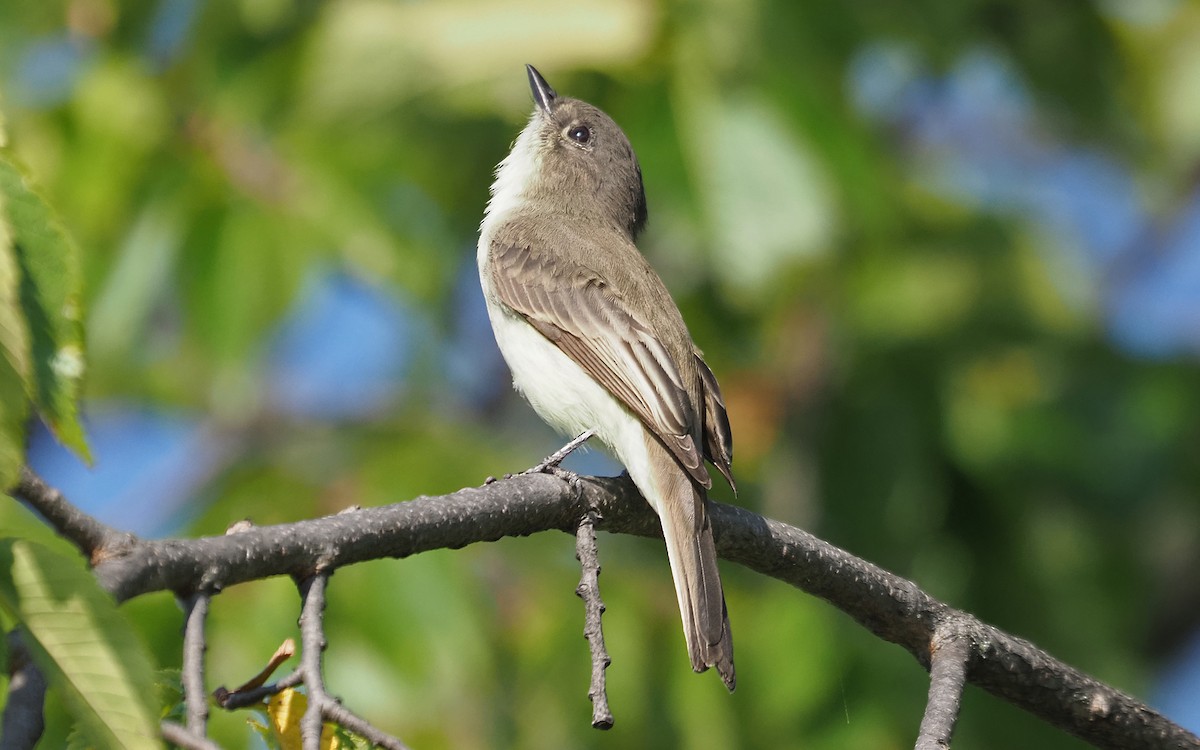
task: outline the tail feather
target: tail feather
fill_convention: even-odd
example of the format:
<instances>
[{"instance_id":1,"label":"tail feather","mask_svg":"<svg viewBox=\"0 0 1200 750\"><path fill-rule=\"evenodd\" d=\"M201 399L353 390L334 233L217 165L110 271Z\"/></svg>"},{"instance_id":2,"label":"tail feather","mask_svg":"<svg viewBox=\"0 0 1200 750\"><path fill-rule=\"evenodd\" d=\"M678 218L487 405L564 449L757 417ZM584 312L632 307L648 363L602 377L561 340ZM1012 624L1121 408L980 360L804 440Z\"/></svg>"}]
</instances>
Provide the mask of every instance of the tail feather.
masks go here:
<instances>
[{"instance_id":1,"label":"tail feather","mask_svg":"<svg viewBox=\"0 0 1200 750\"><path fill-rule=\"evenodd\" d=\"M731 633L719 574L711 527L706 511L707 501L703 488L694 483L664 450L660 448L662 460L651 460L654 488L642 492L660 516L677 595L686 642L694 671L701 672L715 666L728 690L733 691L736 683Z\"/></svg>"}]
</instances>

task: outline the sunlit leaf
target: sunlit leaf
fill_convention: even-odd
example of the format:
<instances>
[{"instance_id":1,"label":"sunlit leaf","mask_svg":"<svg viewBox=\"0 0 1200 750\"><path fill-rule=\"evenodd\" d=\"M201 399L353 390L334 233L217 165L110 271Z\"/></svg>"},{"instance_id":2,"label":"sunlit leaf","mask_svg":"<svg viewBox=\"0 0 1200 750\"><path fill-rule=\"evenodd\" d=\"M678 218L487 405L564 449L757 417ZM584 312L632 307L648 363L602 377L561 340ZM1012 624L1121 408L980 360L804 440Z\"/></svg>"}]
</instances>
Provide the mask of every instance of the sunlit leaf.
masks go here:
<instances>
[{"instance_id":1,"label":"sunlit leaf","mask_svg":"<svg viewBox=\"0 0 1200 750\"><path fill-rule=\"evenodd\" d=\"M28 175L7 150L0 150L0 186L19 273L19 298L23 316L27 322L32 356L29 394L58 439L90 461L86 440L78 416L78 400L85 367L81 315L81 282L77 250L49 206L35 191Z\"/></svg>"},{"instance_id":2,"label":"sunlit leaf","mask_svg":"<svg viewBox=\"0 0 1200 750\"><path fill-rule=\"evenodd\" d=\"M302 746L300 723L307 707L307 699L304 693L294 689L286 689L272 696L268 703L267 712L281 750L301 750ZM325 723L322 729L321 750L340 750L341 746L335 734L333 725Z\"/></svg>"},{"instance_id":3,"label":"sunlit leaf","mask_svg":"<svg viewBox=\"0 0 1200 750\"><path fill-rule=\"evenodd\" d=\"M95 580L79 563L26 540L0 540L0 608L22 625L28 648L53 688L60 690L72 715L93 746L100 748L157 748L161 746L155 717L158 711L150 658L111 598L101 590Z\"/></svg>"},{"instance_id":4,"label":"sunlit leaf","mask_svg":"<svg viewBox=\"0 0 1200 750\"><path fill-rule=\"evenodd\" d=\"M28 411L28 400L26 396L26 385L29 374L29 333L19 302L19 274L15 254L3 209L3 195L0 195L0 488L10 487L16 480L24 455L24 434Z\"/></svg>"},{"instance_id":5,"label":"sunlit leaf","mask_svg":"<svg viewBox=\"0 0 1200 750\"><path fill-rule=\"evenodd\" d=\"M9 488L17 481L24 458L24 429L28 414L28 404L21 386L20 378L6 359L0 359L0 487Z\"/></svg>"}]
</instances>

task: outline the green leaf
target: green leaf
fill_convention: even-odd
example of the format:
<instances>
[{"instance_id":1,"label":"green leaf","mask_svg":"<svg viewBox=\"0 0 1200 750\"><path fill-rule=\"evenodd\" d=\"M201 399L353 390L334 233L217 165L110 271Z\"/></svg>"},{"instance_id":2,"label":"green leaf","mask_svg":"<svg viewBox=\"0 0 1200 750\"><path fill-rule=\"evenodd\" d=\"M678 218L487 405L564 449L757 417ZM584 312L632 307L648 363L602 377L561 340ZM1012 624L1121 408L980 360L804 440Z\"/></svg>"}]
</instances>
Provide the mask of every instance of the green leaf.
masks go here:
<instances>
[{"instance_id":1,"label":"green leaf","mask_svg":"<svg viewBox=\"0 0 1200 750\"><path fill-rule=\"evenodd\" d=\"M24 435L29 405L26 395L26 385L29 374L30 345L28 328L19 303L19 272L10 232L3 213L4 196L0 193L0 488L9 488L15 483L24 458Z\"/></svg>"},{"instance_id":2,"label":"green leaf","mask_svg":"<svg viewBox=\"0 0 1200 750\"><path fill-rule=\"evenodd\" d=\"M0 607L23 626L30 653L53 687L60 691L71 714L92 745L98 748L161 748L158 728L155 684L149 656L114 602L76 561L24 540L0 539Z\"/></svg>"},{"instance_id":3,"label":"green leaf","mask_svg":"<svg viewBox=\"0 0 1200 750\"><path fill-rule=\"evenodd\" d=\"M159 714L161 719L182 723L186 722L186 709L184 691L182 683L182 671L178 669L160 669L155 672L155 681L160 709Z\"/></svg>"},{"instance_id":4,"label":"green leaf","mask_svg":"<svg viewBox=\"0 0 1200 750\"><path fill-rule=\"evenodd\" d=\"M77 250L50 207L34 190L31 180L8 149L0 149L0 191L19 276L18 293L22 313L27 325L32 359L26 382L26 390L59 440L90 461L86 440L78 417L77 404L85 368L81 316L81 278Z\"/></svg>"}]
</instances>

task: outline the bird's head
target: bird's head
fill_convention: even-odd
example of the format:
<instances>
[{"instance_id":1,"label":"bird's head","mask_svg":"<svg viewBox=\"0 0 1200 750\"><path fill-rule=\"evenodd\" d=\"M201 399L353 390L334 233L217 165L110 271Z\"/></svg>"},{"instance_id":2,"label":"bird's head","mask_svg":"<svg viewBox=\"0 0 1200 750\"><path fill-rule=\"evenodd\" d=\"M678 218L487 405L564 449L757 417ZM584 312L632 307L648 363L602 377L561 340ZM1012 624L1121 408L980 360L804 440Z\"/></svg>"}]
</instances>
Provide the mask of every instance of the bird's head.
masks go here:
<instances>
[{"instance_id":1,"label":"bird's head","mask_svg":"<svg viewBox=\"0 0 1200 750\"><path fill-rule=\"evenodd\" d=\"M646 221L647 213L640 167L627 137L613 119L596 107L581 100L559 96L534 67L526 65L535 105L530 121L515 142L509 155L499 166L494 194L506 187L517 191L525 201L569 215L612 223L636 237Z\"/></svg>"}]
</instances>

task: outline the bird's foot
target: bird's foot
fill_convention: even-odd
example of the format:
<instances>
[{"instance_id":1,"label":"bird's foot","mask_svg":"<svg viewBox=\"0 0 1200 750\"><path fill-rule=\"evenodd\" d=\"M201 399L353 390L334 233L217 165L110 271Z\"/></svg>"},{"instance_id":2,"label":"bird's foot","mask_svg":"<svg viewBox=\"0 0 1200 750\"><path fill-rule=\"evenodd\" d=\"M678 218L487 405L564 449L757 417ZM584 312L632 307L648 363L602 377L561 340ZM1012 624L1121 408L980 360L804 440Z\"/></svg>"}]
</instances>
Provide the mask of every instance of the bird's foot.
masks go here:
<instances>
[{"instance_id":1,"label":"bird's foot","mask_svg":"<svg viewBox=\"0 0 1200 750\"><path fill-rule=\"evenodd\" d=\"M594 435L594 430L587 430L573 439L557 451L547 457L541 462L521 474L531 474L544 473L552 475L564 480L573 487L579 483L579 475L574 472L564 469L560 465L563 460Z\"/></svg>"},{"instance_id":2,"label":"bird's foot","mask_svg":"<svg viewBox=\"0 0 1200 750\"><path fill-rule=\"evenodd\" d=\"M545 473L558 478L566 482L573 488L577 488L580 481L580 475L573 471L561 467L557 465L547 464L543 463L524 472L521 474L526 474Z\"/></svg>"}]
</instances>

